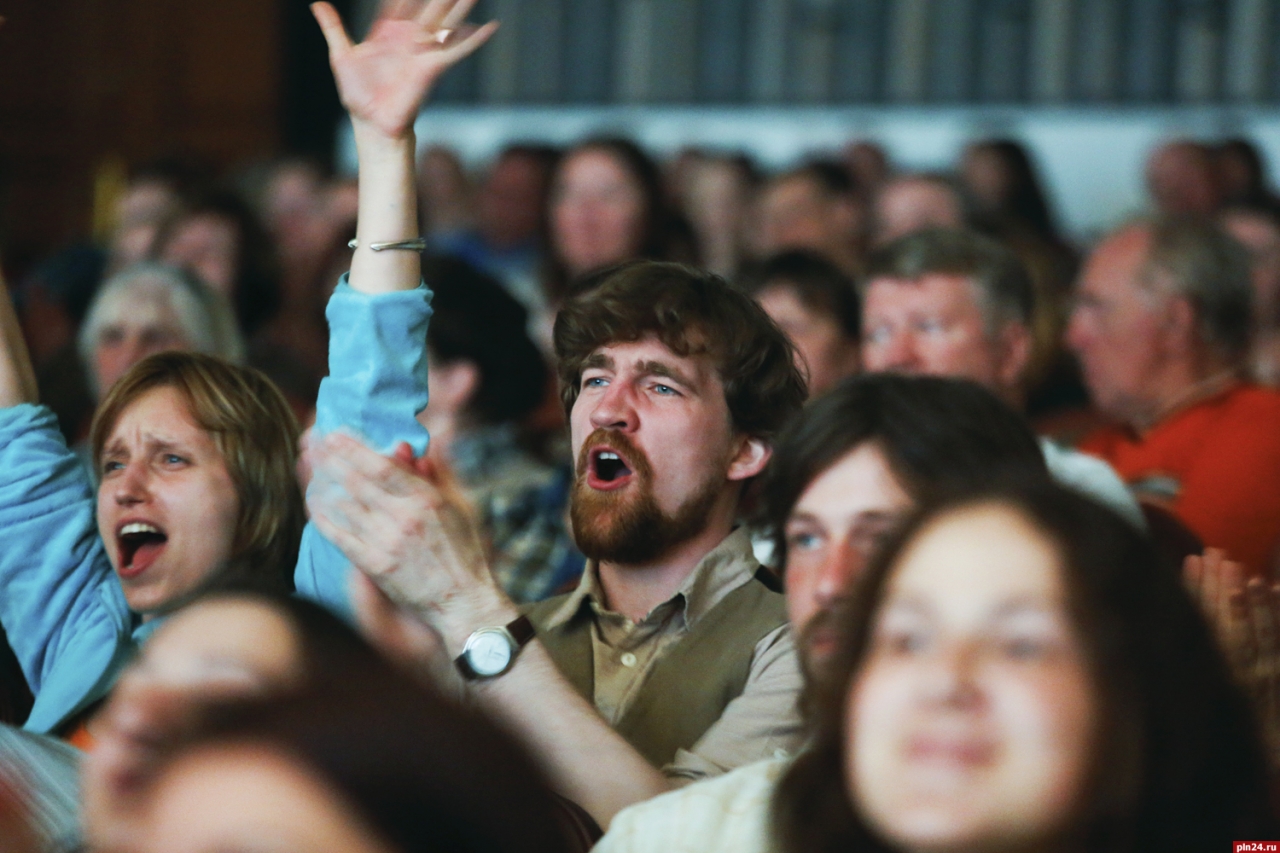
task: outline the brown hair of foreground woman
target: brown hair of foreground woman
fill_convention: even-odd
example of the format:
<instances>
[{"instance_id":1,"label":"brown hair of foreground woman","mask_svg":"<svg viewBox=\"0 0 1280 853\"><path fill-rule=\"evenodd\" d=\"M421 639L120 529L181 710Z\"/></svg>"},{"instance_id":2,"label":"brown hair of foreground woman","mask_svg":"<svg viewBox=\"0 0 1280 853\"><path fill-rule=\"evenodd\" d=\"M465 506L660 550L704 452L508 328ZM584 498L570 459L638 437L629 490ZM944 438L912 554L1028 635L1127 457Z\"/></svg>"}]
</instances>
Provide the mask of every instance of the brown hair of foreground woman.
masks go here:
<instances>
[{"instance_id":1,"label":"brown hair of foreground woman","mask_svg":"<svg viewBox=\"0 0 1280 853\"><path fill-rule=\"evenodd\" d=\"M868 569L851 601L829 677L815 684L815 747L800 757L781 783L774 804L774 831L782 851L921 850L963 841L972 849L1059 849L1098 852L1224 849L1233 838L1273 838L1264 753L1250 709L1233 682L1205 623L1175 575L1163 569L1147 540L1112 512L1059 487L1034 483L944 501L920 512L889 542ZM947 626L949 601L985 584L991 620L956 632ZM1010 624L1008 597L1036 571L1042 578L1039 609ZM903 700L883 732L902 739L868 736L888 682ZM1000 764L1016 769L1000 790L988 784ZM868 780L878 750L882 777ZM883 792L895 784L906 794L897 800ZM997 815L984 825L972 815Z\"/></svg>"},{"instance_id":2,"label":"brown hair of foreground woman","mask_svg":"<svg viewBox=\"0 0 1280 853\"><path fill-rule=\"evenodd\" d=\"M389 666L375 665L353 674L345 684L320 686L292 694L211 707L198 731L173 754L151 792L148 817L138 832L136 853L184 853L214 849L241 849L241 845L335 853L554 853L569 850L562 810L533 764L517 744L482 716L452 702Z\"/></svg>"}]
</instances>

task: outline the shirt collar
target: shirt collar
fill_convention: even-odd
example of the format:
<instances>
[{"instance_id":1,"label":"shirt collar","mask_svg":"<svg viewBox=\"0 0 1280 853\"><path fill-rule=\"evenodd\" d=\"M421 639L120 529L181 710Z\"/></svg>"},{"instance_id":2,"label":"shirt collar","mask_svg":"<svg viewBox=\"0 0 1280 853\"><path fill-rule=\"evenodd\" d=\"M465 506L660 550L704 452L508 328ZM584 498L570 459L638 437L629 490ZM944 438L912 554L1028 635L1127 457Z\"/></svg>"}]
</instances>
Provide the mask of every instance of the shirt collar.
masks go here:
<instances>
[{"instance_id":1,"label":"shirt collar","mask_svg":"<svg viewBox=\"0 0 1280 853\"><path fill-rule=\"evenodd\" d=\"M734 530L713 549L702 558L668 602L677 602L683 614L686 627L691 627L731 592L751 580L760 567L753 554L749 532L744 526ZM559 608L555 610L548 622L549 627L558 628L577 616L584 608L592 603L603 610L603 593L600 587L597 572L598 561L588 559L580 583ZM662 609L662 603L653 610Z\"/></svg>"}]
</instances>

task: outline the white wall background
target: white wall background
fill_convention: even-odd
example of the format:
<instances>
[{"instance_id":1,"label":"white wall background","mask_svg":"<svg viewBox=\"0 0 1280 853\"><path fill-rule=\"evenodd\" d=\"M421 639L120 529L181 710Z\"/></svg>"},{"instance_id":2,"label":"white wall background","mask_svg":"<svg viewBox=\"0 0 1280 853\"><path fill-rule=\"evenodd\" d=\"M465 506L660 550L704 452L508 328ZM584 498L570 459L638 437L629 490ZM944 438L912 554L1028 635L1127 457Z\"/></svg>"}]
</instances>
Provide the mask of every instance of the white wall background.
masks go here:
<instances>
[{"instance_id":1,"label":"white wall background","mask_svg":"<svg viewBox=\"0 0 1280 853\"><path fill-rule=\"evenodd\" d=\"M660 158L688 145L751 153L765 168L782 169L810 154L835 151L854 138L880 142L900 169L949 169L966 142L998 134L1024 140L1034 155L1063 228L1082 242L1143 208L1145 200L1142 172L1146 156L1159 141L1179 135L1213 140L1240 134L1259 144L1275 176L1280 167L1280 109L1220 108L1161 109L936 107L844 108L630 107L534 108L431 107L420 116L417 126L419 145L442 144L455 148L471 168L481 168L503 145L515 141L540 141L563 145L595 133L619 133L632 137ZM354 172L354 151L348 128L340 130L339 163Z\"/></svg>"}]
</instances>

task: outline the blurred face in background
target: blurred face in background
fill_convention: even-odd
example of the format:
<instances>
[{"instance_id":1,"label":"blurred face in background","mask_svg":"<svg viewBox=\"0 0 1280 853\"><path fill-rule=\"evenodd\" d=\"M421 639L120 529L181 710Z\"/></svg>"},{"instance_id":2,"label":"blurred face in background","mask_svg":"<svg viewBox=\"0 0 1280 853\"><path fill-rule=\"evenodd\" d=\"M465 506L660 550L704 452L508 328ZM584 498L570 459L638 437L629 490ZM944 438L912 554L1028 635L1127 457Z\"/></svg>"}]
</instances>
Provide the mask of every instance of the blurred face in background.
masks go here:
<instances>
[{"instance_id":1,"label":"blurred face in background","mask_svg":"<svg viewBox=\"0 0 1280 853\"><path fill-rule=\"evenodd\" d=\"M540 234L548 180L545 166L535 157L518 153L512 153L498 158L477 195L478 224L486 240L495 247L506 248L537 240Z\"/></svg>"},{"instance_id":2,"label":"blurred face in background","mask_svg":"<svg viewBox=\"0 0 1280 853\"><path fill-rule=\"evenodd\" d=\"M148 356L164 351L193 349L193 344L188 338L171 303L148 289L124 291L109 309L106 321L101 325L92 353L93 384L99 396L104 395L127 370ZM131 294L136 294L136 298L129 298Z\"/></svg>"},{"instance_id":3,"label":"blurred face in background","mask_svg":"<svg viewBox=\"0 0 1280 853\"><path fill-rule=\"evenodd\" d=\"M964 211L961 201L954 190L938 180L908 176L889 181L877 196L874 207L875 241L878 245L884 245L898 238L929 227L960 228L964 226Z\"/></svg>"},{"instance_id":4,"label":"blurred face in background","mask_svg":"<svg viewBox=\"0 0 1280 853\"><path fill-rule=\"evenodd\" d=\"M810 397L820 395L842 379L857 372L860 364L859 345L858 340L847 337L839 323L832 317L810 307L801 300L795 288L784 280L767 285L755 296L756 300L788 337L795 347L802 364L798 365L807 377Z\"/></svg>"},{"instance_id":5,"label":"blurred face in background","mask_svg":"<svg viewBox=\"0 0 1280 853\"><path fill-rule=\"evenodd\" d=\"M1280 323L1280 277L1280 225L1275 220L1260 214L1236 210L1222 214L1221 223L1225 230L1245 248L1249 255L1255 302L1255 320L1259 326L1270 327Z\"/></svg>"},{"instance_id":6,"label":"blurred face in background","mask_svg":"<svg viewBox=\"0 0 1280 853\"><path fill-rule=\"evenodd\" d=\"M1140 227L1126 228L1104 240L1089 257L1077 287L1076 302L1067 331L1067 343L1080 360L1083 377L1095 405L1106 415L1129 423L1143 419L1153 405L1152 382L1168 352L1163 331L1167 325L1170 297L1143 286L1140 279L1150 246L1149 232Z\"/></svg>"},{"instance_id":7,"label":"blurred face in background","mask_svg":"<svg viewBox=\"0 0 1280 853\"><path fill-rule=\"evenodd\" d=\"M856 249L862 222L862 210L850 196L840 196L829 193L813 179L804 175L792 175L772 182L761 194L758 204L757 253L763 257L788 249L808 249L822 254L841 266L847 266Z\"/></svg>"},{"instance_id":8,"label":"blurred face in background","mask_svg":"<svg viewBox=\"0 0 1280 853\"><path fill-rule=\"evenodd\" d=\"M142 653L121 678L101 713L89 725L97 744L85 760L82 779L85 834L93 849L126 849L135 840L148 789L169 746L193 722L200 708L210 702L264 693L283 688L298 677L300 650L294 629L282 615L259 602L226 598L195 604L167 621L144 647Z\"/></svg>"},{"instance_id":9,"label":"blurred face in background","mask_svg":"<svg viewBox=\"0 0 1280 853\"><path fill-rule=\"evenodd\" d=\"M121 269L146 258L152 249L158 234L161 223L178 209L180 202L178 195L169 184L160 180L144 179L131 182L117 201L115 212L116 225L111 239L110 258L111 269Z\"/></svg>"},{"instance_id":10,"label":"blurred face in background","mask_svg":"<svg viewBox=\"0 0 1280 853\"><path fill-rule=\"evenodd\" d=\"M159 261L184 269L227 298L235 299L236 277L239 264L240 236L236 223L225 217L214 214L200 214L187 217L176 224L160 252Z\"/></svg>"},{"instance_id":11,"label":"blurred face in background","mask_svg":"<svg viewBox=\"0 0 1280 853\"><path fill-rule=\"evenodd\" d=\"M1074 816L1089 774L1098 713L1095 692L1076 630L1068 613L1060 557L1054 545L1016 510L997 502L956 509L928 523L905 548L886 583L883 601L874 618L869 648L852 681L847 706L846 782L856 808L878 834L902 850L1053 850Z\"/></svg>"},{"instance_id":12,"label":"blurred face in background","mask_svg":"<svg viewBox=\"0 0 1280 853\"><path fill-rule=\"evenodd\" d=\"M864 297L862 358L866 370L969 379L1004 395L1017 386L1030 352L1030 334L1024 325L1010 323L997 334L991 334L979 302L976 287L966 276L930 273L917 280L875 278L867 286Z\"/></svg>"},{"instance_id":13,"label":"blurred face in background","mask_svg":"<svg viewBox=\"0 0 1280 853\"><path fill-rule=\"evenodd\" d=\"M983 210L998 211L1005 207L1012 192L1012 179L1007 166L1000 154L990 147L981 145L971 145L965 149L962 161L961 176L965 186L973 198Z\"/></svg>"},{"instance_id":14,"label":"blurred face in background","mask_svg":"<svg viewBox=\"0 0 1280 853\"><path fill-rule=\"evenodd\" d=\"M641 250L646 215L644 190L618 159L606 149L589 147L570 153L562 163L554 183L551 207L551 223L554 248L573 277L632 258Z\"/></svg>"},{"instance_id":15,"label":"blurred face in background","mask_svg":"<svg viewBox=\"0 0 1280 853\"><path fill-rule=\"evenodd\" d=\"M1221 202L1222 196L1213 155L1204 145L1186 140L1179 140L1164 145L1156 149L1149 158L1146 169L1146 176L1149 192L1156 206L1161 212L1174 215L1183 214L1209 215L1215 211Z\"/></svg>"},{"instance_id":16,"label":"blurred face in background","mask_svg":"<svg viewBox=\"0 0 1280 853\"><path fill-rule=\"evenodd\" d=\"M867 561L886 535L915 504L892 471L878 442L863 442L818 475L803 492L788 517L783 533L786 545L785 588L788 613L793 631L800 638L802 657L809 673L824 667L836 648L836 615L843 602L849 597Z\"/></svg>"}]
</instances>

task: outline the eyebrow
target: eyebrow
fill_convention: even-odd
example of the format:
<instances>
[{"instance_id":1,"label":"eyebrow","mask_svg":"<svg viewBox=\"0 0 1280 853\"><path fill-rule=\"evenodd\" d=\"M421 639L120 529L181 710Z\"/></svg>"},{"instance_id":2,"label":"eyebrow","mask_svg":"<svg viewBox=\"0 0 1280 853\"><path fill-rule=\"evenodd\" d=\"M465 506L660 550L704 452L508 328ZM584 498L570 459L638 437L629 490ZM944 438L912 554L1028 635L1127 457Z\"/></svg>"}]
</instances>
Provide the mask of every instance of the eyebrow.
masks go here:
<instances>
[{"instance_id":1,"label":"eyebrow","mask_svg":"<svg viewBox=\"0 0 1280 853\"><path fill-rule=\"evenodd\" d=\"M1002 604L993 615L993 619L1001 619L1027 612L1041 612L1054 610L1054 601L1032 594L1024 594Z\"/></svg>"},{"instance_id":2,"label":"eyebrow","mask_svg":"<svg viewBox=\"0 0 1280 853\"><path fill-rule=\"evenodd\" d=\"M898 510L872 509L857 512L853 517L853 522L851 526L855 526L870 522L897 522L908 510ZM798 521L822 521L816 513L809 511L797 511L788 516L786 523L790 523Z\"/></svg>"},{"instance_id":3,"label":"eyebrow","mask_svg":"<svg viewBox=\"0 0 1280 853\"><path fill-rule=\"evenodd\" d=\"M600 352L596 352L588 356L584 361L582 365L583 370L599 368L607 369L611 370L615 368L615 363L612 357Z\"/></svg>"},{"instance_id":4,"label":"eyebrow","mask_svg":"<svg viewBox=\"0 0 1280 853\"><path fill-rule=\"evenodd\" d=\"M179 442L147 435L144 439L144 448L149 452L172 450L181 450L185 452L190 452L190 448ZM122 440L118 437L104 446L102 453L104 455L121 453L126 449Z\"/></svg>"},{"instance_id":5,"label":"eyebrow","mask_svg":"<svg viewBox=\"0 0 1280 853\"><path fill-rule=\"evenodd\" d=\"M691 390L696 388L694 382L687 376L666 363L654 360L649 360L638 363L637 367L642 374L669 378Z\"/></svg>"}]
</instances>

